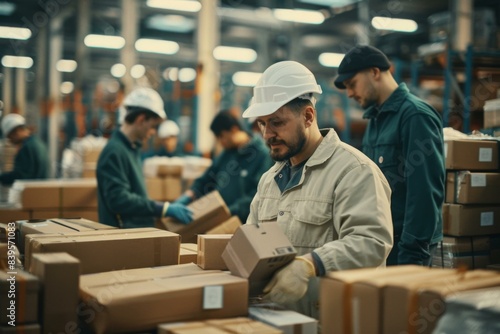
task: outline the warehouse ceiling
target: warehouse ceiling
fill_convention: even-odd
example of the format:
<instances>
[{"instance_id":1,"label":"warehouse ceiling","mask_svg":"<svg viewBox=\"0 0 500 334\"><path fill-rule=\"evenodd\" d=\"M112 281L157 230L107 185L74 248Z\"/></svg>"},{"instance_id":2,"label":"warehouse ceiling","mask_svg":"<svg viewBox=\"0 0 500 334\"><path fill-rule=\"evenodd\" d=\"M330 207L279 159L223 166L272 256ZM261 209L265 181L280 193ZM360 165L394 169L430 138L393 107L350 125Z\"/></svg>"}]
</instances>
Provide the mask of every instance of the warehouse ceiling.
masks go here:
<instances>
[{"instance_id":1,"label":"warehouse ceiling","mask_svg":"<svg viewBox=\"0 0 500 334\"><path fill-rule=\"evenodd\" d=\"M258 60L249 64L221 62L221 70L230 73L237 70L262 71L271 63L286 58L299 60L313 70L328 75L335 75L335 69L322 67L317 59L322 52L344 52L357 42L361 31L368 31L371 43L383 49L389 56L407 59L415 53L418 46L429 42L429 30L428 17L432 14L449 10L450 0L370 0L366 1L350 0L221 0L218 15L220 19L221 45L252 48L258 52ZM39 31L48 24L48 18L64 16L63 35L63 59L75 59L78 6L76 0L0 0L0 25L27 27L32 31L32 38L25 42L0 38L0 55L14 54L31 56L37 64L37 50L36 37ZM176 12L170 10L147 7L146 0L136 0L140 16L138 37L171 40L179 43L180 49L176 55L138 54L139 62L147 66L165 68L170 66L183 67L196 67L196 32L197 14ZM90 33L112 35L121 35L121 0L88 0L91 4L91 16ZM411 19L418 23L418 30L410 34L375 30L368 24L360 23L360 8L365 8L371 21L372 16L381 16ZM325 21L318 25L285 22L277 20L270 12L276 8L299 8L316 10L324 14ZM120 50L89 49L90 68L87 74L89 78L97 77L102 73L108 73L111 66L120 60ZM186 26L186 31L172 32L164 15L182 15ZM475 0L474 7L495 7L499 13L499 0Z\"/></svg>"}]
</instances>

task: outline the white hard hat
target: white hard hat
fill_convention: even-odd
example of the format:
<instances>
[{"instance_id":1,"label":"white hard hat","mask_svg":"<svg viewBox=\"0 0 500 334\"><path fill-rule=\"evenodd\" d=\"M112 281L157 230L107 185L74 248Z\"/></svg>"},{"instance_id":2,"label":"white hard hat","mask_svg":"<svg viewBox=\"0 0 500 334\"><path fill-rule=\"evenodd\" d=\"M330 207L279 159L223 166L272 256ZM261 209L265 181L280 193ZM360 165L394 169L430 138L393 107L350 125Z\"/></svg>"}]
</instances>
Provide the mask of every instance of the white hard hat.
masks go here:
<instances>
[{"instance_id":1,"label":"white hard hat","mask_svg":"<svg viewBox=\"0 0 500 334\"><path fill-rule=\"evenodd\" d=\"M156 114L162 119L166 119L166 114L164 110L164 104L162 99L158 92L150 88L146 87L142 87L140 88L134 89L131 93L126 96L123 102L123 107L138 107L150 110Z\"/></svg>"},{"instance_id":2,"label":"white hard hat","mask_svg":"<svg viewBox=\"0 0 500 334\"><path fill-rule=\"evenodd\" d=\"M321 87L317 83L315 78L311 71L301 64L294 61L283 61L274 64L267 68L264 72L254 88L252 100L250 106L244 111L243 116L245 118L265 116L273 113L287 103L296 98L308 93L322 93Z\"/></svg>"},{"instance_id":3,"label":"white hard hat","mask_svg":"<svg viewBox=\"0 0 500 334\"><path fill-rule=\"evenodd\" d=\"M164 139L162 138L166 138L174 136L178 136L180 131L179 127L175 122L170 120L165 120L167 121L162 122L158 130L158 137Z\"/></svg>"},{"instance_id":4,"label":"white hard hat","mask_svg":"<svg viewBox=\"0 0 500 334\"><path fill-rule=\"evenodd\" d=\"M26 123L25 118L19 114L11 113L4 116L1 124L3 136L6 137L10 134L10 132L16 128L16 127L25 125Z\"/></svg>"}]
</instances>

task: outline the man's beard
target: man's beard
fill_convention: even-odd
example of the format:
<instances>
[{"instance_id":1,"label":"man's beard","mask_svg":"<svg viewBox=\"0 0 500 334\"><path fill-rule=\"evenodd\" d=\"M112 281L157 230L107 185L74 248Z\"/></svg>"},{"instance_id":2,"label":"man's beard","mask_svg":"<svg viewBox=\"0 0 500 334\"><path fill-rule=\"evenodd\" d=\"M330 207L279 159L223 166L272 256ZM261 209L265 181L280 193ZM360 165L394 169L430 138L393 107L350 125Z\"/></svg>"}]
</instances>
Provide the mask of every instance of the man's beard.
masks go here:
<instances>
[{"instance_id":1,"label":"man's beard","mask_svg":"<svg viewBox=\"0 0 500 334\"><path fill-rule=\"evenodd\" d=\"M306 142L306 138L304 132L299 129L296 132L296 139L294 143L289 144L282 140L278 140L275 138L271 138L267 141L267 145L275 144L279 143L286 147L287 149L285 152L280 154L277 148L275 152L271 147L270 150L270 155L273 160L278 161L286 161L298 154L303 148Z\"/></svg>"}]
</instances>

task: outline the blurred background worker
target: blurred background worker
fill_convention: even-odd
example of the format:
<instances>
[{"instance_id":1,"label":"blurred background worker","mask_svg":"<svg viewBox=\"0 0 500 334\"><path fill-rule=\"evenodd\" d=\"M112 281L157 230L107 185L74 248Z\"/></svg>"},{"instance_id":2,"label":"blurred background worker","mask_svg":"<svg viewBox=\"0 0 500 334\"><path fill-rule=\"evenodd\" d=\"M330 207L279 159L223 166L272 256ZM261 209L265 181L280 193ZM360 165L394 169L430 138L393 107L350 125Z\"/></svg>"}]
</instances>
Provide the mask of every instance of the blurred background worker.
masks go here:
<instances>
[{"instance_id":1,"label":"blurred background worker","mask_svg":"<svg viewBox=\"0 0 500 334\"><path fill-rule=\"evenodd\" d=\"M14 167L12 171L0 174L0 182L5 185L11 185L16 179L44 179L48 177L49 173L49 165L47 149L41 140L36 136L31 134L31 131L27 128L25 119L22 115L12 113L4 116L1 123L2 131L3 135L10 140L12 144L20 146L19 150L15 157L14 163Z\"/></svg>"},{"instance_id":2,"label":"blurred background worker","mask_svg":"<svg viewBox=\"0 0 500 334\"><path fill-rule=\"evenodd\" d=\"M155 133L158 126L166 117L163 101L159 94L151 88L138 88L131 92L125 99L123 103L123 119L121 127L114 132L108 143L101 153L98 161L96 174L98 183L98 203L99 219L101 223L123 228L144 227L154 227L154 218L169 216L177 219L183 223L189 223L192 219L192 213L190 209L181 204L175 204L158 202L148 199L140 159L140 143Z\"/></svg>"},{"instance_id":3,"label":"blurred background worker","mask_svg":"<svg viewBox=\"0 0 500 334\"><path fill-rule=\"evenodd\" d=\"M158 129L157 134L159 144L147 151L142 154L142 158L144 159L155 156L166 157L182 156L183 155L182 151L178 149L179 136L180 130L178 125L174 121L170 120L164 120L160 125Z\"/></svg>"},{"instance_id":4,"label":"blurred background worker","mask_svg":"<svg viewBox=\"0 0 500 334\"><path fill-rule=\"evenodd\" d=\"M218 190L229 208L232 215L237 215L244 224L248 216L251 202L257 190L257 186L261 176L272 164L267 148L261 139L246 132L240 120L230 111L221 111L212 121L210 128L223 148L223 152L215 159L211 167L199 178L195 180L190 190L178 199L175 203L189 204L193 199L201 197L213 190Z\"/></svg>"}]
</instances>

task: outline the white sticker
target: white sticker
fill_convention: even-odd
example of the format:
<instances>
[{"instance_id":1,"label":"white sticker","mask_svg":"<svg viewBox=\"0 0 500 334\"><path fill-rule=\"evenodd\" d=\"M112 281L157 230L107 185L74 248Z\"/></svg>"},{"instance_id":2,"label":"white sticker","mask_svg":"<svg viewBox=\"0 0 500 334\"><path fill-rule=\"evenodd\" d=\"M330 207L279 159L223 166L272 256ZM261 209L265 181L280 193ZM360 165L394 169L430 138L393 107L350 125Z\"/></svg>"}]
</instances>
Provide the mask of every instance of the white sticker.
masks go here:
<instances>
[{"instance_id":1,"label":"white sticker","mask_svg":"<svg viewBox=\"0 0 500 334\"><path fill-rule=\"evenodd\" d=\"M444 156L446 160L448 153L448 143L445 142L444 145Z\"/></svg>"},{"instance_id":2,"label":"white sticker","mask_svg":"<svg viewBox=\"0 0 500 334\"><path fill-rule=\"evenodd\" d=\"M204 287L203 296L203 309L221 309L223 306L223 286L217 285L215 286L206 286Z\"/></svg>"},{"instance_id":3,"label":"white sticker","mask_svg":"<svg viewBox=\"0 0 500 334\"><path fill-rule=\"evenodd\" d=\"M479 162L491 162L493 153L492 148L480 148L479 151Z\"/></svg>"},{"instance_id":4,"label":"white sticker","mask_svg":"<svg viewBox=\"0 0 500 334\"><path fill-rule=\"evenodd\" d=\"M480 225L483 226L493 226L494 224L494 212L482 212L481 215L481 220Z\"/></svg>"},{"instance_id":5,"label":"white sticker","mask_svg":"<svg viewBox=\"0 0 500 334\"><path fill-rule=\"evenodd\" d=\"M481 173L473 173L475 174L471 174L471 187L485 187L486 185L486 175Z\"/></svg>"}]
</instances>

